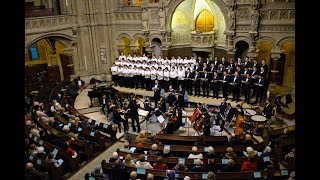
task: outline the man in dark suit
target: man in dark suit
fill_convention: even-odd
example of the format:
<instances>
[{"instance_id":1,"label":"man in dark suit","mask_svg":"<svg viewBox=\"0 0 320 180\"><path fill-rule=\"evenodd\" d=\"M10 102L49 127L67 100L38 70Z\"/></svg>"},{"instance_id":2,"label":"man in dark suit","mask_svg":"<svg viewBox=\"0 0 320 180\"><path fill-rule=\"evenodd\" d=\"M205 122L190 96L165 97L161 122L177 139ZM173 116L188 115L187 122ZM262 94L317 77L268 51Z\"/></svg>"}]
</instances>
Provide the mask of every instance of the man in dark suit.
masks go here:
<instances>
[{"instance_id":1,"label":"man in dark suit","mask_svg":"<svg viewBox=\"0 0 320 180\"><path fill-rule=\"evenodd\" d=\"M219 99L218 98L218 94L220 89L220 85L218 73L217 73L215 70L211 79L211 83L210 85L213 90L213 98Z\"/></svg>"},{"instance_id":2,"label":"man in dark suit","mask_svg":"<svg viewBox=\"0 0 320 180\"><path fill-rule=\"evenodd\" d=\"M158 80L155 80L155 84L153 88L152 86L152 90L154 91L154 96L155 108L159 107L156 105L158 105L158 101L160 101L160 95L161 87Z\"/></svg>"},{"instance_id":3,"label":"man in dark suit","mask_svg":"<svg viewBox=\"0 0 320 180\"><path fill-rule=\"evenodd\" d=\"M223 96L227 101L228 97L228 93L229 81L230 77L228 76L226 71L224 71L223 74L222 78L221 76L222 84L222 88Z\"/></svg>"},{"instance_id":4,"label":"man in dark suit","mask_svg":"<svg viewBox=\"0 0 320 180\"><path fill-rule=\"evenodd\" d=\"M234 83L230 86L232 87L232 91L233 99L232 101L234 101L238 102L239 100L240 94L241 80L239 75L237 71L236 73L235 71L234 76L231 82L232 83Z\"/></svg>"},{"instance_id":5,"label":"man in dark suit","mask_svg":"<svg viewBox=\"0 0 320 180\"><path fill-rule=\"evenodd\" d=\"M269 69L268 70L268 65L266 64L266 60L264 59L262 59L262 62L261 67L264 67L264 69L267 73Z\"/></svg>"},{"instance_id":6,"label":"man in dark suit","mask_svg":"<svg viewBox=\"0 0 320 180\"><path fill-rule=\"evenodd\" d=\"M256 59L254 60L253 61L252 67L256 67L259 71L260 68L260 65L257 61Z\"/></svg>"},{"instance_id":7,"label":"man in dark suit","mask_svg":"<svg viewBox=\"0 0 320 180\"><path fill-rule=\"evenodd\" d=\"M186 71L185 75L185 79L186 83L185 82L186 86L186 91L187 91L189 95L193 95L192 94L193 81L189 78L192 78L192 72L191 74L189 67Z\"/></svg>"},{"instance_id":8,"label":"man in dark suit","mask_svg":"<svg viewBox=\"0 0 320 180\"><path fill-rule=\"evenodd\" d=\"M221 64L225 67L227 67L228 64L226 60L225 61L225 57L222 57L222 59Z\"/></svg>"},{"instance_id":9,"label":"man in dark suit","mask_svg":"<svg viewBox=\"0 0 320 180\"><path fill-rule=\"evenodd\" d=\"M101 108L101 110L105 116L105 108L107 104L108 100L107 101L106 95L104 95L100 98L99 99L99 104Z\"/></svg>"},{"instance_id":10,"label":"man in dark suit","mask_svg":"<svg viewBox=\"0 0 320 180\"><path fill-rule=\"evenodd\" d=\"M132 124L132 128L135 133L136 131L135 122L136 120L137 126L137 132L139 133L141 129L139 120L139 116L138 112L139 104L138 105L135 99L136 98L133 98L130 102L128 106L129 110L129 115L131 118ZM160 93L159 94L160 96Z\"/></svg>"},{"instance_id":11,"label":"man in dark suit","mask_svg":"<svg viewBox=\"0 0 320 180\"><path fill-rule=\"evenodd\" d=\"M224 116L224 114L226 109L228 105L227 106L226 99L224 98L222 98L222 101L219 107L219 115L218 115L216 120L215 123L217 125L219 125L219 120L223 118L221 116L225 117Z\"/></svg>"},{"instance_id":12,"label":"man in dark suit","mask_svg":"<svg viewBox=\"0 0 320 180\"><path fill-rule=\"evenodd\" d=\"M264 67L261 66L260 70L261 68L260 73L260 75L264 78L262 79L266 79L267 73L264 68Z\"/></svg>"},{"instance_id":13,"label":"man in dark suit","mask_svg":"<svg viewBox=\"0 0 320 180\"><path fill-rule=\"evenodd\" d=\"M198 71L195 71L195 74L193 78L195 90L195 96L198 96L199 98L200 94L200 75Z\"/></svg>"},{"instance_id":14,"label":"man in dark suit","mask_svg":"<svg viewBox=\"0 0 320 180\"><path fill-rule=\"evenodd\" d=\"M263 111L262 115L266 117L267 119L271 119L272 113L272 104L271 104L269 99L266 99L266 104L263 110Z\"/></svg>"},{"instance_id":15,"label":"man in dark suit","mask_svg":"<svg viewBox=\"0 0 320 180\"><path fill-rule=\"evenodd\" d=\"M202 81L202 87L203 97L207 96L208 99L209 95L209 83L211 78L207 72L206 70L205 70L202 75L201 77Z\"/></svg>"},{"instance_id":16,"label":"man in dark suit","mask_svg":"<svg viewBox=\"0 0 320 180\"><path fill-rule=\"evenodd\" d=\"M243 81L242 85L242 89L245 97L245 102L249 103L250 99L250 95L251 91L252 82L251 78L249 74L246 74L246 76Z\"/></svg>"},{"instance_id":17,"label":"man in dark suit","mask_svg":"<svg viewBox=\"0 0 320 180\"><path fill-rule=\"evenodd\" d=\"M263 77L259 75L258 82L257 80L256 95L256 99L254 103L261 103L263 99L265 87L265 79L261 78Z\"/></svg>"},{"instance_id":18,"label":"man in dark suit","mask_svg":"<svg viewBox=\"0 0 320 180\"><path fill-rule=\"evenodd\" d=\"M214 63L214 68L217 69L220 63L217 56L215 56L214 58L213 65Z\"/></svg>"}]
</instances>

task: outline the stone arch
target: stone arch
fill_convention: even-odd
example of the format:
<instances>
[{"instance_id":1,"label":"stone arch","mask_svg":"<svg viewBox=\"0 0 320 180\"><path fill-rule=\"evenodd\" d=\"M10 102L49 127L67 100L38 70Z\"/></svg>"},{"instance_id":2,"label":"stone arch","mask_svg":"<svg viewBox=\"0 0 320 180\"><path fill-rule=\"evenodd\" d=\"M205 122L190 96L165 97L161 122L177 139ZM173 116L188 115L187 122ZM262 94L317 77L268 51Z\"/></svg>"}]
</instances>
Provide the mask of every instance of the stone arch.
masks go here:
<instances>
[{"instance_id":1,"label":"stone arch","mask_svg":"<svg viewBox=\"0 0 320 180\"><path fill-rule=\"evenodd\" d=\"M235 48L235 44L236 46L237 42L242 41L244 41L248 43L249 45L249 49L250 47L250 43L251 45L250 41L251 41L249 37L245 36L239 36L235 37L235 38L233 42L233 48Z\"/></svg>"},{"instance_id":2,"label":"stone arch","mask_svg":"<svg viewBox=\"0 0 320 180\"><path fill-rule=\"evenodd\" d=\"M295 38L293 37L285 37L281 39L277 42L277 44L280 48L284 43L289 42L294 42L295 44Z\"/></svg>"},{"instance_id":3,"label":"stone arch","mask_svg":"<svg viewBox=\"0 0 320 180\"><path fill-rule=\"evenodd\" d=\"M152 40L155 38L156 38L160 39L163 44L162 40L162 36L159 34L151 34L149 37L149 44L151 45Z\"/></svg>"},{"instance_id":4,"label":"stone arch","mask_svg":"<svg viewBox=\"0 0 320 180\"><path fill-rule=\"evenodd\" d=\"M135 34L132 38L133 39L132 42L135 43L139 37L140 38L141 38L145 40L146 42L146 39L144 35L140 33Z\"/></svg>"},{"instance_id":5,"label":"stone arch","mask_svg":"<svg viewBox=\"0 0 320 180\"><path fill-rule=\"evenodd\" d=\"M53 33L49 34L41 35L37 37L32 39L32 40L25 42L25 48L29 47L29 46L38 41L42 39L43 39L51 37L55 37L56 39L57 40L67 47L69 47L74 43L75 39L74 37L73 37L65 34L57 33Z\"/></svg>"},{"instance_id":6,"label":"stone arch","mask_svg":"<svg viewBox=\"0 0 320 180\"><path fill-rule=\"evenodd\" d=\"M167 14L166 28L169 29L171 29L172 19L173 13L174 15L175 10L179 5L180 3L184 1L185 0L171 0L167 5L168 9L167 10L168 13ZM228 18L227 14L228 14L227 6L223 0L215 0L214 3L219 7L225 18L225 23L228 23Z\"/></svg>"},{"instance_id":7,"label":"stone arch","mask_svg":"<svg viewBox=\"0 0 320 180\"><path fill-rule=\"evenodd\" d=\"M256 41L256 46L260 43L264 41L268 41L271 42L273 49L275 48L276 44L276 40L274 38L267 36L261 36L263 37L258 37Z\"/></svg>"},{"instance_id":8,"label":"stone arch","mask_svg":"<svg viewBox=\"0 0 320 180\"><path fill-rule=\"evenodd\" d=\"M126 37L131 41L131 36L129 34L125 33L122 33L118 35L117 40L118 43L122 44L122 40L125 36Z\"/></svg>"}]
</instances>

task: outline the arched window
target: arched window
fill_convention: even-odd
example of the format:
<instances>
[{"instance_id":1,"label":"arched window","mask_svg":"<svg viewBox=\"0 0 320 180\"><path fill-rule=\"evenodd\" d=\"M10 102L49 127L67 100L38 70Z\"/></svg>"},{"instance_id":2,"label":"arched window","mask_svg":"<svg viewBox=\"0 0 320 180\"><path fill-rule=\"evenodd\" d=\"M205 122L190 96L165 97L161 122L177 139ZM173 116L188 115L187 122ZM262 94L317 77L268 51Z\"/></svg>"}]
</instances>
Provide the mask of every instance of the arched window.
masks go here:
<instances>
[{"instance_id":1,"label":"arched window","mask_svg":"<svg viewBox=\"0 0 320 180\"><path fill-rule=\"evenodd\" d=\"M207 10L203 10L198 16L196 22L196 31L201 32L208 32L213 31L214 26L214 22L213 15Z\"/></svg>"}]
</instances>

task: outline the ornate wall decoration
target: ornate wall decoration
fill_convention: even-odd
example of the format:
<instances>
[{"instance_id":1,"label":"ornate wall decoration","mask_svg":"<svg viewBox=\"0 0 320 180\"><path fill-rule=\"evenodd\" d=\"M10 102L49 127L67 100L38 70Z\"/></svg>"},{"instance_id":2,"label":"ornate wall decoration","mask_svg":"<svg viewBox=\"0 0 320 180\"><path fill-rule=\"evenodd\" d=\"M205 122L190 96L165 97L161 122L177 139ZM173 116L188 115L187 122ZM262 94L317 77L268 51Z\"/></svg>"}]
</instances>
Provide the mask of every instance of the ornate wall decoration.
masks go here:
<instances>
[{"instance_id":1,"label":"ornate wall decoration","mask_svg":"<svg viewBox=\"0 0 320 180\"><path fill-rule=\"evenodd\" d=\"M288 13L290 12L286 11L280 11L280 19L288 19Z\"/></svg>"},{"instance_id":2,"label":"ornate wall decoration","mask_svg":"<svg viewBox=\"0 0 320 180\"><path fill-rule=\"evenodd\" d=\"M270 13L270 18L271 20L275 20L279 18L278 17L279 11L275 10L272 10Z\"/></svg>"},{"instance_id":3,"label":"ornate wall decoration","mask_svg":"<svg viewBox=\"0 0 320 180\"><path fill-rule=\"evenodd\" d=\"M260 15L261 20L265 20L269 19L269 11L262 11L261 10Z\"/></svg>"},{"instance_id":4,"label":"ornate wall decoration","mask_svg":"<svg viewBox=\"0 0 320 180\"><path fill-rule=\"evenodd\" d=\"M133 20L141 20L141 14L139 11L138 13L134 12L135 13L131 12L125 12L127 13L121 12L123 13L115 13L115 18L116 22L118 20L126 20L126 21L130 20L128 21Z\"/></svg>"},{"instance_id":5,"label":"ornate wall decoration","mask_svg":"<svg viewBox=\"0 0 320 180\"><path fill-rule=\"evenodd\" d=\"M259 27L259 31L295 31L295 25L291 25L293 26L261 26Z\"/></svg>"},{"instance_id":6,"label":"ornate wall decoration","mask_svg":"<svg viewBox=\"0 0 320 180\"><path fill-rule=\"evenodd\" d=\"M295 19L295 11L290 11L290 14L289 19Z\"/></svg>"},{"instance_id":7,"label":"ornate wall decoration","mask_svg":"<svg viewBox=\"0 0 320 180\"><path fill-rule=\"evenodd\" d=\"M250 13L249 8L239 8L237 11L237 20L248 20L250 17Z\"/></svg>"},{"instance_id":8,"label":"ornate wall decoration","mask_svg":"<svg viewBox=\"0 0 320 180\"><path fill-rule=\"evenodd\" d=\"M151 20L159 19L158 18L158 10L151 10L150 15L151 13Z\"/></svg>"}]
</instances>

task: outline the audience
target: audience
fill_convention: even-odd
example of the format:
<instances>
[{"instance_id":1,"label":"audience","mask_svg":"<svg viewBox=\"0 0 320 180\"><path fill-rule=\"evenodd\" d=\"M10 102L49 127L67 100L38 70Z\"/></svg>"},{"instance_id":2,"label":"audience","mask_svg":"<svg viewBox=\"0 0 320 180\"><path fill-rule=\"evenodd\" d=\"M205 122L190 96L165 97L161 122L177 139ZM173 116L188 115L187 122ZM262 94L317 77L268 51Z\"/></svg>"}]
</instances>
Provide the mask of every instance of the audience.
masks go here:
<instances>
[{"instance_id":1,"label":"audience","mask_svg":"<svg viewBox=\"0 0 320 180\"><path fill-rule=\"evenodd\" d=\"M111 179L122 179L126 178L126 166L122 163L120 159L117 159L114 163L112 167L111 175Z\"/></svg>"},{"instance_id":2,"label":"audience","mask_svg":"<svg viewBox=\"0 0 320 180\"><path fill-rule=\"evenodd\" d=\"M224 172L237 172L240 171L236 168L235 163L233 159L229 159L228 162L228 164L221 170Z\"/></svg>"},{"instance_id":3,"label":"audience","mask_svg":"<svg viewBox=\"0 0 320 180\"><path fill-rule=\"evenodd\" d=\"M227 153L225 154L225 158L232 159L237 157L237 155L234 151L232 147L229 147L226 149Z\"/></svg>"},{"instance_id":4,"label":"audience","mask_svg":"<svg viewBox=\"0 0 320 180\"><path fill-rule=\"evenodd\" d=\"M25 171L25 175L34 176L40 176L46 174L48 173L46 172L41 172L35 169L33 165L33 163L29 162L26 164Z\"/></svg>"},{"instance_id":5,"label":"audience","mask_svg":"<svg viewBox=\"0 0 320 180\"><path fill-rule=\"evenodd\" d=\"M136 165L137 169L138 167L148 169L153 169L153 168L150 164L150 163L145 160L145 155L141 154L140 156L139 154L138 162L137 160Z\"/></svg>"},{"instance_id":6,"label":"audience","mask_svg":"<svg viewBox=\"0 0 320 180\"><path fill-rule=\"evenodd\" d=\"M173 167L173 170L177 171L186 172L190 172L190 171L183 161L179 161L181 162L177 162L179 163Z\"/></svg>"},{"instance_id":7,"label":"audience","mask_svg":"<svg viewBox=\"0 0 320 180\"><path fill-rule=\"evenodd\" d=\"M167 170L166 173L167 176L166 177L164 180L176 180L175 175L175 171L173 170Z\"/></svg>"},{"instance_id":8,"label":"audience","mask_svg":"<svg viewBox=\"0 0 320 180\"><path fill-rule=\"evenodd\" d=\"M154 175L150 173L148 173L147 176L146 180L154 180Z\"/></svg>"},{"instance_id":9,"label":"audience","mask_svg":"<svg viewBox=\"0 0 320 180\"><path fill-rule=\"evenodd\" d=\"M208 149L208 153L204 155L206 156L203 157L208 158L217 158L218 156L219 155L215 154L214 149L212 146L209 146Z\"/></svg>"},{"instance_id":10,"label":"audience","mask_svg":"<svg viewBox=\"0 0 320 180\"><path fill-rule=\"evenodd\" d=\"M217 164L216 164L214 159L209 159L208 161L208 165L206 167L206 171L210 171L217 172L218 170L219 169Z\"/></svg>"},{"instance_id":11,"label":"audience","mask_svg":"<svg viewBox=\"0 0 320 180\"><path fill-rule=\"evenodd\" d=\"M144 154L143 145L142 143L137 143L136 148L134 151L134 153L143 154Z\"/></svg>"},{"instance_id":12,"label":"audience","mask_svg":"<svg viewBox=\"0 0 320 180\"><path fill-rule=\"evenodd\" d=\"M192 152L188 157L188 158L197 159L199 158L200 159L204 158L203 157L203 156L200 152L199 154L196 146L193 146L192 148Z\"/></svg>"},{"instance_id":13,"label":"audience","mask_svg":"<svg viewBox=\"0 0 320 180\"><path fill-rule=\"evenodd\" d=\"M130 180L139 180L141 179L137 179L137 172L135 171L131 171L130 176Z\"/></svg>"},{"instance_id":14,"label":"audience","mask_svg":"<svg viewBox=\"0 0 320 180\"><path fill-rule=\"evenodd\" d=\"M124 147L120 149L119 150L119 151L128 153L132 153L130 149L130 145L128 141L125 141L124 143Z\"/></svg>"},{"instance_id":15,"label":"audience","mask_svg":"<svg viewBox=\"0 0 320 180\"><path fill-rule=\"evenodd\" d=\"M185 175L184 180L190 180L192 179L188 176L186 176Z\"/></svg>"},{"instance_id":16,"label":"audience","mask_svg":"<svg viewBox=\"0 0 320 180\"><path fill-rule=\"evenodd\" d=\"M136 165L132 159L131 155L129 154L128 153L125 157L125 160L124 158L123 162L125 166L130 167L136 168Z\"/></svg>"},{"instance_id":17,"label":"audience","mask_svg":"<svg viewBox=\"0 0 320 180\"><path fill-rule=\"evenodd\" d=\"M207 180L216 180L216 176L215 176L214 172L210 171L209 170Z\"/></svg>"},{"instance_id":18,"label":"audience","mask_svg":"<svg viewBox=\"0 0 320 180\"><path fill-rule=\"evenodd\" d=\"M161 152L156 149L158 148L157 144L153 144L151 147L151 150L148 151L148 154L151 155L157 155L157 156L161 155Z\"/></svg>"},{"instance_id":19,"label":"audience","mask_svg":"<svg viewBox=\"0 0 320 180\"><path fill-rule=\"evenodd\" d=\"M252 141L252 136L250 134L246 134L245 137L244 141L243 139L241 143L241 144L247 147L250 146L252 146L254 143L253 139Z\"/></svg>"},{"instance_id":20,"label":"audience","mask_svg":"<svg viewBox=\"0 0 320 180\"><path fill-rule=\"evenodd\" d=\"M148 137L147 139L145 132L146 134L146 132L142 130L143 131L140 131L138 135L135 140L135 141L143 143L144 142L148 142Z\"/></svg>"},{"instance_id":21,"label":"audience","mask_svg":"<svg viewBox=\"0 0 320 180\"><path fill-rule=\"evenodd\" d=\"M254 157L250 156L249 156L247 161L243 162L241 169L241 171L257 171L258 167L257 168L257 164L254 160Z\"/></svg>"},{"instance_id":22,"label":"audience","mask_svg":"<svg viewBox=\"0 0 320 180\"><path fill-rule=\"evenodd\" d=\"M194 145L195 146L206 146L207 145L204 141L204 137L203 136L199 136L198 139L199 140L195 142Z\"/></svg>"},{"instance_id":23,"label":"audience","mask_svg":"<svg viewBox=\"0 0 320 180\"><path fill-rule=\"evenodd\" d=\"M153 163L153 167L154 169L163 170L167 170L168 168L168 166L163 162L161 157L158 157L155 163Z\"/></svg>"},{"instance_id":24,"label":"audience","mask_svg":"<svg viewBox=\"0 0 320 180\"><path fill-rule=\"evenodd\" d=\"M100 180L105 179L109 179L109 178L107 174L103 174L102 171L101 167L96 167L92 173L91 171L91 175L96 179L102 179Z\"/></svg>"},{"instance_id":25,"label":"audience","mask_svg":"<svg viewBox=\"0 0 320 180\"><path fill-rule=\"evenodd\" d=\"M270 156L272 148L271 150L271 147L268 146L267 145L260 156L262 157L266 157Z\"/></svg>"},{"instance_id":26,"label":"audience","mask_svg":"<svg viewBox=\"0 0 320 180\"><path fill-rule=\"evenodd\" d=\"M202 162L201 159L196 159L195 166L191 168L191 172L203 172L204 170L202 166L201 167Z\"/></svg>"},{"instance_id":27,"label":"audience","mask_svg":"<svg viewBox=\"0 0 320 180\"><path fill-rule=\"evenodd\" d=\"M164 157L173 157L173 155L170 151L170 148L166 147L164 147L162 155Z\"/></svg>"},{"instance_id":28,"label":"audience","mask_svg":"<svg viewBox=\"0 0 320 180\"><path fill-rule=\"evenodd\" d=\"M114 163L119 157L118 158L118 153L117 152L113 152L112 155L109 160L109 163Z\"/></svg>"},{"instance_id":29,"label":"audience","mask_svg":"<svg viewBox=\"0 0 320 180\"><path fill-rule=\"evenodd\" d=\"M226 145L231 147L239 144L239 140L233 132L231 135L228 135L228 140Z\"/></svg>"}]
</instances>

